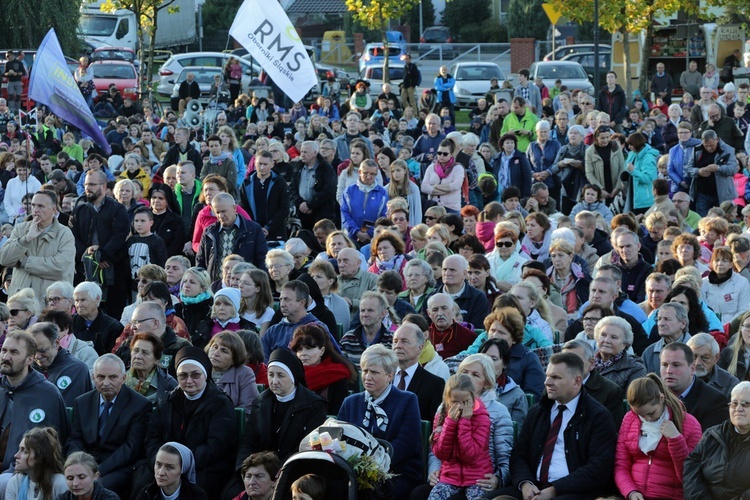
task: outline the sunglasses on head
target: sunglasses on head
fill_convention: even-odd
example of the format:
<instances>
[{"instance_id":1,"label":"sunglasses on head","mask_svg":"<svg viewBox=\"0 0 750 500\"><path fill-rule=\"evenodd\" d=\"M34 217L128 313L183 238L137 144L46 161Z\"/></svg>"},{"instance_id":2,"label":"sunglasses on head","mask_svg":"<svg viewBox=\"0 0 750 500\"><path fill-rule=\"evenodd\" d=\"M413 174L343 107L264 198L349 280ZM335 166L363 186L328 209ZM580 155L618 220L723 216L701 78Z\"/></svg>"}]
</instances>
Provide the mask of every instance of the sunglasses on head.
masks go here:
<instances>
[{"instance_id":1,"label":"sunglasses on head","mask_svg":"<svg viewBox=\"0 0 750 500\"><path fill-rule=\"evenodd\" d=\"M19 312L26 311L28 311L28 309L10 309L9 311L12 317L13 316L17 316Z\"/></svg>"},{"instance_id":2,"label":"sunglasses on head","mask_svg":"<svg viewBox=\"0 0 750 500\"><path fill-rule=\"evenodd\" d=\"M503 247L508 248L514 246L514 243L510 241L499 241L497 242L496 243L496 247L501 248Z\"/></svg>"}]
</instances>

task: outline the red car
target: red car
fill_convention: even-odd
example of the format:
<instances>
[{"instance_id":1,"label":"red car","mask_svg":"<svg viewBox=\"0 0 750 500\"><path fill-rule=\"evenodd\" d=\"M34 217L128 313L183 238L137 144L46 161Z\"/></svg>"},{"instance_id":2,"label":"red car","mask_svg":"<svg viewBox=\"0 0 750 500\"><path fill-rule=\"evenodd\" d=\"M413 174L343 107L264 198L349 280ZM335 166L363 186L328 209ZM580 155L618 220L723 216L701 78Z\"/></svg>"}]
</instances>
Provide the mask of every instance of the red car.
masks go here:
<instances>
[{"instance_id":1,"label":"red car","mask_svg":"<svg viewBox=\"0 0 750 500\"><path fill-rule=\"evenodd\" d=\"M134 65L126 61L108 60L106 61L95 61L90 64L88 70L91 74L98 94L102 95L107 93L110 85L114 84L121 94L123 98L129 97L137 102L138 82L138 75Z\"/></svg>"}]
</instances>

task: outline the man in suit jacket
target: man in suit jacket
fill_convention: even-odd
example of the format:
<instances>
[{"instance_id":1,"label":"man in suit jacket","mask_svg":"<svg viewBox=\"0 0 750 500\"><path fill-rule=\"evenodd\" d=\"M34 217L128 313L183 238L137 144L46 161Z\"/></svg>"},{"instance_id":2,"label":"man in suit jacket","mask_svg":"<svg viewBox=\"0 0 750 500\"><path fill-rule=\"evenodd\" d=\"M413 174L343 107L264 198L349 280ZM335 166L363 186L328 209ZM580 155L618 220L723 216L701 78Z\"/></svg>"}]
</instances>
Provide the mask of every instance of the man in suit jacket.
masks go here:
<instances>
[{"instance_id":1,"label":"man in suit jacket","mask_svg":"<svg viewBox=\"0 0 750 500\"><path fill-rule=\"evenodd\" d=\"M728 398L695 376L694 357L692 350L686 343L674 342L666 345L662 350L660 355L661 367L661 378L673 394L682 400L688 412L698 420L703 430L722 423L729 418L727 403Z\"/></svg>"},{"instance_id":2,"label":"man in suit jacket","mask_svg":"<svg viewBox=\"0 0 750 500\"><path fill-rule=\"evenodd\" d=\"M595 358L595 352L592 346L586 341L579 339L566 342L563 346L563 352L570 352L579 356L582 360L584 364L584 375L583 384L588 394L602 404L612 415L617 430L619 428L625 413L623 405L624 394L622 388L613 382L601 376L597 370L594 370Z\"/></svg>"},{"instance_id":3,"label":"man in suit jacket","mask_svg":"<svg viewBox=\"0 0 750 500\"><path fill-rule=\"evenodd\" d=\"M84 451L94 456L99 465L100 481L107 488L114 491L124 499L130 488L133 468L136 463L145 457L145 433L152 410L151 403L144 397L125 385L126 371L124 363L115 354L105 354L94 363L94 379L95 389L78 397L75 401L71 435L67 441L66 450L67 454L77 451Z\"/></svg>"},{"instance_id":4,"label":"man in suit jacket","mask_svg":"<svg viewBox=\"0 0 750 500\"><path fill-rule=\"evenodd\" d=\"M406 390L417 395L421 419L432 422L438 407L442 401L442 395L445 383L443 379L425 370L419 363L419 358L425 343L425 333L416 325L412 323L405 323L395 331L393 338L392 349L398 358L399 368L393 383L401 390Z\"/></svg>"},{"instance_id":5,"label":"man in suit jacket","mask_svg":"<svg viewBox=\"0 0 750 500\"><path fill-rule=\"evenodd\" d=\"M734 376L718 365L720 353L720 348L718 343L711 334L703 333L699 333L690 338L687 343L693 352L694 356L694 364L696 376L713 388L724 394L727 398L731 398L731 391L739 382L738 378Z\"/></svg>"}]
</instances>

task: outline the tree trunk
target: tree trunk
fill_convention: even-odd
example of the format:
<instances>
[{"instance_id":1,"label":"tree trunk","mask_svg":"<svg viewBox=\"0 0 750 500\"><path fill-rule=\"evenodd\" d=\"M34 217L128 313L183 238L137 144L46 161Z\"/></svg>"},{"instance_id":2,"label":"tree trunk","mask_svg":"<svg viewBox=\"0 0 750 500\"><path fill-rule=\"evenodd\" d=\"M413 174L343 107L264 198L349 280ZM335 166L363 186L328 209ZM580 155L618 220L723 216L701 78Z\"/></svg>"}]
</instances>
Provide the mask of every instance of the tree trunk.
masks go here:
<instances>
[{"instance_id":1,"label":"tree trunk","mask_svg":"<svg viewBox=\"0 0 750 500\"><path fill-rule=\"evenodd\" d=\"M380 27L381 35L383 39L384 47L383 79L383 83L390 83L389 64L389 46L386 33L386 22L382 14L382 7L381 12L380 20L381 18Z\"/></svg>"},{"instance_id":2,"label":"tree trunk","mask_svg":"<svg viewBox=\"0 0 750 500\"><path fill-rule=\"evenodd\" d=\"M147 91L150 92L152 85L152 77L153 73L152 70L154 62L155 39L157 26L156 25L156 20L154 20L154 25L152 29L149 34L148 66L147 77Z\"/></svg>"},{"instance_id":3,"label":"tree trunk","mask_svg":"<svg viewBox=\"0 0 750 500\"><path fill-rule=\"evenodd\" d=\"M626 102L630 102L630 97L632 94L632 80L631 75L630 52L630 35L626 28L622 28L620 31L623 41L623 54L624 72L625 86Z\"/></svg>"},{"instance_id":4,"label":"tree trunk","mask_svg":"<svg viewBox=\"0 0 750 500\"><path fill-rule=\"evenodd\" d=\"M641 49L641 68L639 82L639 87L644 97L649 98L650 94L649 69L650 53L653 37L653 13L650 18ZM655 103L655 98L651 101Z\"/></svg>"}]
</instances>

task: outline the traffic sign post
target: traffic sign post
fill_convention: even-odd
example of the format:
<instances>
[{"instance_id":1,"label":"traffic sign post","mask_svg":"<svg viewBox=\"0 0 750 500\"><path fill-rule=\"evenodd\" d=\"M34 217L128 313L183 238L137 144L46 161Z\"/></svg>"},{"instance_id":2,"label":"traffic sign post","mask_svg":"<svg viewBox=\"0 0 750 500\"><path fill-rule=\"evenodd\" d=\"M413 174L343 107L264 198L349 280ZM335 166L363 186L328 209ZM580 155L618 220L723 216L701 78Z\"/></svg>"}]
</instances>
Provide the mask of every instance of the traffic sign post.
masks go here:
<instances>
[{"instance_id":1,"label":"traffic sign post","mask_svg":"<svg viewBox=\"0 0 750 500\"><path fill-rule=\"evenodd\" d=\"M544 10L552 25L552 59L555 60L556 40L556 25L560 18L562 14L554 5L549 3L546 3L541 5Z\"/></svg>"}]
</instances>

